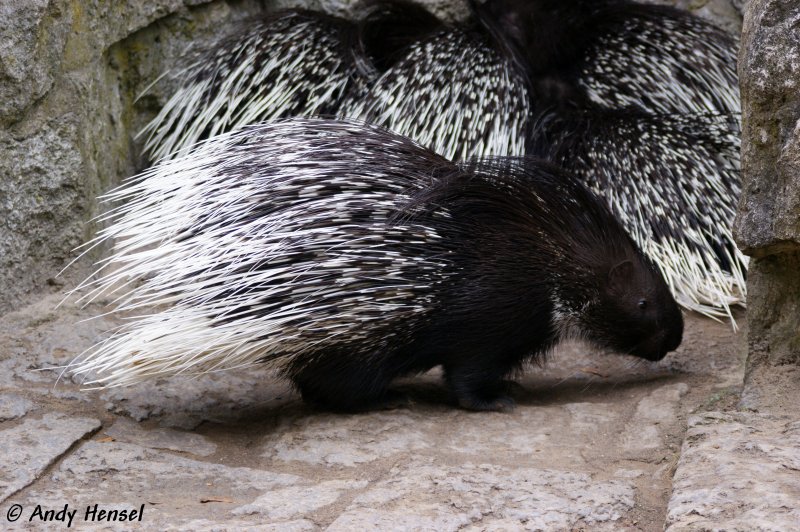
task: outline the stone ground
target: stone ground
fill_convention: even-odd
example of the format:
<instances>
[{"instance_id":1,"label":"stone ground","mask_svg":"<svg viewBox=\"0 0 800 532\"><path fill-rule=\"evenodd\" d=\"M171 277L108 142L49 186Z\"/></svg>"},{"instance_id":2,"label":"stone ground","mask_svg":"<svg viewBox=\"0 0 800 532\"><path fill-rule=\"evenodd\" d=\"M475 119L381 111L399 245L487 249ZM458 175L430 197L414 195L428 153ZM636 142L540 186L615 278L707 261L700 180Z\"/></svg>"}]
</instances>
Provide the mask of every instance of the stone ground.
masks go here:
<instances>
[{"instance_id":1,"label":"stone ground","mask_svg":"<svg viewBox=\"0 0 800 532\"><path fill-rule=\"evenodd\" d=\"M730 326L690 315L682 348L657 364L592 351L581 345L563 346L544 368L528 368L515 392L518 406L512 413L475 413L458 410L435 373L397 383L412 398L409 407L352 415L323 414L306 407L286 384L255 368L191 379L177 378L124 389L84 391L68 377L48 368L63 366L116 323L112 317L80 321L104 310L100 304L82 310L69 303L55 309L62 296L53 294L0 319L0 457L0 527L65 529L67 522L43 523L36 511L76 510L73 528L194 530L602 530L800 530L800 417L736 410L743 377L741 338ZM138 510L144 505L142 520L132 523L86 522L86 508L98 504L98 510ZM5 520L18 514L13 526Z\"/></svg>"}]
</instances>

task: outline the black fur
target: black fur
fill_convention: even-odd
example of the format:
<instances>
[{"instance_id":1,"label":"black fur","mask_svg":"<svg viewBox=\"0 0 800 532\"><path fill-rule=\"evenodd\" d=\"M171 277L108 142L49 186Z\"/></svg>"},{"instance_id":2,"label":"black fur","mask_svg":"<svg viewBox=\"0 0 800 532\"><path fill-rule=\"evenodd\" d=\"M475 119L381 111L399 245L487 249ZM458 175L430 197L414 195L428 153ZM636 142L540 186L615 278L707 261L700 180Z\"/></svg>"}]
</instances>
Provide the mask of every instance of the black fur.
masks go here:
<instances>
[{"instance_id":1,"label":"black fur","mask_svg":"<svg viewBox=\"0 0 800 532\"><path fill-rule=\"evenodd\" d=\"M388 384L399 375L422 372L440 364L444 368L447 381L462 407L477 410L500 410L514 405L505 392L505 379L527 360L540 358L564 336L578 335L604 348L657 361L681 343L683 324L681 314L661 275L603 205L575 179L548 164L533 160L501 159L494 161L465 163L457 169L432 168L433 184L420 190L402 212L395 213L397 223L415 222L435 229L442 235L451 270L435 290L434 306L407 337L361 359L348 349L295 358L287 371L305 399L332 409L355 410L385 399Z\"/></svg>"}]
</instances>

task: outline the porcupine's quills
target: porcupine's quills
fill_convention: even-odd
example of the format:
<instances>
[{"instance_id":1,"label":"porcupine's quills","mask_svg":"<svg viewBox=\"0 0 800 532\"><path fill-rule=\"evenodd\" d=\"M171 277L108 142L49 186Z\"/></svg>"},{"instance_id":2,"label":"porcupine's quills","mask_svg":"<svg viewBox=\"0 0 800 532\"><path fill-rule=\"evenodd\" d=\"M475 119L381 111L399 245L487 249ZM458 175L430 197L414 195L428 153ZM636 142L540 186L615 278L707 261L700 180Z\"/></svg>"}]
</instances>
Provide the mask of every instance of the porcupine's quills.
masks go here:
<instances>
[{"instance_id":1,"label":"porcupine's quills","mask_svg":"<svg viewBox=\"0 0 800 532\"><path fill-rule=\"evenodd\" d=\"M736 65L738 44L734 38L712 24L683 10L666 6L642 4L626 0L472 0L471 4L481 24L498 40L504 42L531 80L536 98L546 99L544 106L574 105L583 108L590 102L609 110L636 109L652 114L731 115L738 117L741 111ZM558 92L556 98L549 98L547 87L560 83L566 92Z\"/></svg>"},{"instance_id":2,"label":"porcupine's quills","mask_svg":"<svg viewBox=\"0 0 800 532\"><path fill-rule=\"evenodd\" d=\"M285 117L317 115L359 119L387 127L413 139L451 159L499 155L523 155L531 105L525 83L494 48L492 39L474 29L445 25L421 7L408 1L373 2L358 24L311 12L293 10L278 13L263 21L248 21L236 35L210 48L195 52L189 64L168 76L177 78L178 90L140 134L147 139L145 150L155 159L184 150L199 140L252 123Z\"/></svg>"},{"instance_id":3,"label":"porcupine's quills","mask_svg":"<svg viewBox=\"0 0 800 532\"><path fill-rule=\"evenodd\" d=\"M709 198L738 197L738 153L731 153L730 125L724 122L698 127L694 120L687 123L673 117L658 117L637 113L604 111L582 115L575 113L566 118L553 114L543 117L539 123L538 144L530 147L530 151L557 162L580 177L606 200L614 213L631 233L647 255L655 259L681 305L711 316L727 318L730 306L744 303L745 263L733 240L730 222L735 214L735 204L729 201L710 201Z\"/></svg>"},{"instance_id":4,"label":"porcupine's quills","mask_svg":"<svg viewBox=\"0 0 800 532\"><path fill-rule=\"evenodd\" d=\"M385 26L390 25L397 19L425 18L418 12L422 9L408 2L380 2L374 16L365 17L360 28L365 51L380 68L378 77L365 93L351 94L343 103L339 116L360 119L383 126L408 137L452 160L494 156L524 156L526 132L531 111L530 102L525 82L494 47L493 40L475 28L450 26L430 19L418 29L404 41L390 33L390 47L378 35Z\"/></svg>"},{"instance_id":5,"label":"porcupine's quills","mask_svg":"<svg viewBox=\"0 0 800 532\"><path fill-rule=\"evenodd\" d=\"M370 62L361 56L357 44L357 28L354 23L320 13L294 9L275 13L265 18L243 21L234 33L211 47L190 51L182 65L165 74L177 85L177 89L158 114L139 134L145 141L145 150L152 160L184 153L194 144L209 137L263 121L295 116L333 115L337 113L343 98L351 92L363 91L367 82L357 65Z\"/></svg>"},{"instance_id":6,"label":"porcupine's quills","mask_svg":"<svg viewBox=\"0 0 800 532\"><path fill-rule=\"evenodd\" d=\"M329 408L356 410L382 399L392 378L441 365L461 407L492 411L514 404L503 393L502 379L531 357L541 357L563 337L579 336L606 348L657 361L682 341L681 313L662 277L605 207L578 181L547 164L530 160L504 159L456 165L404 137L361 123L318 119L295 119L253 126L209 140L180 158L164 161L106 196L126 202L106 215L111 223L96 240L115 239L114 253L102 264L113 270L85 283L86 301L104 292L115 292L117 311L150 309L74 362L72 370L89 375L97 385L120 385L177 373L198 373L262 363L292 380L307 400Z\"/></svg>"},{"instance_id":7,"label":"porcupine's quills","mask_svg":"<svg viewBox=\"0 0 800 532\"><path fill-rule=\"evenodd\" d=\"M178 158L163 161L104 196L106 200L121 203L103 217L109 224L93 242L114 241L114 253L102 262L96 276L79 288L86 303L103 294L115 297L115 309L122 312L157 306L161 309L127 325L76 362L75 371L96 373L99 385L129 384L156 375L202 372L263 362L279 369L303 353L316 353L324 347L358 345L353 357L366 350L378 353L392 342L405 337L407 325L427 313L433 284L440 282L448 252L437 247L440 236L420 224L390 226L386 221L408 198L407 193L429 182L437 166L450 164L406 139L358 123L309 119L294 119L251 126L213 138Z\"/></svg>"},{"instance_id":8,"label":"porcupine's quills","mask_svg":"<svg viewBox=\"0 0 800 532\"><path fill-rule=\"evenodd\" d=\"M477 15L496 39L505 40L510 62L521 69L539 106L529 137L528 153L553 160L584 177L593 188L600 193L665 274L682 306L713 317L731 316L731 306L746 303L745 273L747 261L732 241L731 228L740 189L739 134L739 96L736 69L736 41L709 23L677 9L618 0L591 2L580 0L553 1L488 0L484 3L474 2Z\"/></svg>"}]
</instances>

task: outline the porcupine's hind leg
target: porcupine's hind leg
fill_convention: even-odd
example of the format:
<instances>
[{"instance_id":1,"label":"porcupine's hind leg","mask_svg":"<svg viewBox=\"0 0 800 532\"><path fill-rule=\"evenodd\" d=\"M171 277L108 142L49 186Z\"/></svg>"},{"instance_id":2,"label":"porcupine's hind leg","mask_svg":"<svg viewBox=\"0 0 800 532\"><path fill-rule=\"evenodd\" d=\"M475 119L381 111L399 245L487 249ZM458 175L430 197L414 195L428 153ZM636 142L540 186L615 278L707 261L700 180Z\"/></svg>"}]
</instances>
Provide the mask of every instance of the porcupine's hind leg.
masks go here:
<instances>
[{"instance_id":1,"label":"porcupine's hind leg","mask_svg":"<svg viewBox=\"0 0 800 532\"><path fill-rule=\"evenodd\" d=\"M444 364L446 380L456 397L460 406L465 409L479 411L511 411L515 406L515 400L508 394L513 383L505 378L518 368L518 364L475 359L460 361L456 364Z\"/></svg>"},{"instance_id":2,"label":"porcupine's hind leg","mask_svg":"<svg viewBox=\"0 0 800 532\"><path fill-rule=\"evenodd\" d=\"M366 361L361 358L345 354L328 354L317 359L301 362L291 374L291 379L301 394L304 401L318 408L336 411L360 411L390 405L398 401L386 388L395 376L379 363Z\"/></svg>"}]
</instances>

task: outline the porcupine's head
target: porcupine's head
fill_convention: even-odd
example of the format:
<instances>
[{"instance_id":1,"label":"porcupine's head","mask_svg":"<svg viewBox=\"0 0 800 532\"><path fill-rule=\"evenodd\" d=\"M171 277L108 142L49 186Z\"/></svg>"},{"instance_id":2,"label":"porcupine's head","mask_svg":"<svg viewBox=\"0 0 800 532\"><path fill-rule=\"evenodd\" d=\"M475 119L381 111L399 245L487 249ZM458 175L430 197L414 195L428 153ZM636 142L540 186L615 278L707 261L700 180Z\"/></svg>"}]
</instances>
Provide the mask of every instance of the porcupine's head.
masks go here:
<instances>
[{"instance_id":1,"label":"porcupine's head","mask_svg":"<svg viewBox=\"0 0 800 532\"><path fill-rule=\"evenodd\" d=\"M598 273L600 279L605 282L598 293L598 304L586 308L581 318L584 327L594 342L619 352L630 354L649 360L660 360L669 352L677 348L682 341L683 321L679 308L659 271L645 256L639 254L625 259Z\"/></svg>"},{"instance_id":2,"label":"porcupine's head","mask_svg":"<svg viewBox=\"0 0 800 532\"><path fill-rule=\"evenodd\" d=\"M680 309L661 273L651 260L642 253L614 217L609 214L605 220L604 238L595 240L598 244L587 243L571 249L578 273L567 275L558 287L554 301L555 326L562 328L564 335L581 337L599 346L620 353L629 354L649 360L659 360L681 344L683 332L683 321ZM588 238L597 238L589 232Z\"/></svg>"},{"instance_id":3,"label":"porcupine's head","mask_svg":"<svg viewBox=\"0 0 800 532\"><path fill-rule=\"evenodd\" d=\"M560 338L577 336L601 347L651 360L659 360L682 343L683 321L681 312L662 274L652 261L644 255L619 222L599 199L576 179L557 168L539 165L540 170L534 190L547 207L541 217L541 234L546 243L542 248L543 253L551 257L547 275L552 279L553 324Z\"/></svg>"}]
</instances>

